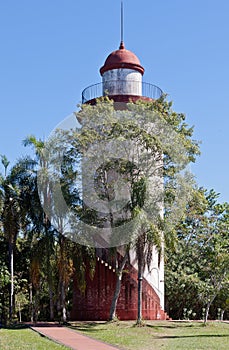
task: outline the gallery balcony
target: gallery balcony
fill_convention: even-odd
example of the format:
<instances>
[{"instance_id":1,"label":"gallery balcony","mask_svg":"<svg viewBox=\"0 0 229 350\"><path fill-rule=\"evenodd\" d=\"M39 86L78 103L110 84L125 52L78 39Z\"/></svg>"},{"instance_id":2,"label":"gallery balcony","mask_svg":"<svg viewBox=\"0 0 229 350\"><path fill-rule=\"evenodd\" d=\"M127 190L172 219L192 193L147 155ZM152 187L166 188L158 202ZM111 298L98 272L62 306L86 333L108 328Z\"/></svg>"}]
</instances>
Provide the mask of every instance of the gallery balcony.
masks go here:
<instances>
[{"instance_id":1,"label":"gallery balcony","mask_svg":"<svg viewBox=\"0 0 229 350\"><path fill-rule=\"evenodd\" d=\"M142 82L131 80L111 80L105 83L103 82L96 84L92 85L84 89L82 93L82 103L89 103L94 104L96 99L103 96L107 96L112 99L116 102L127 102L132 101L134 102L139 99L146 100L150 101L159 99L162 95L163 91L158 87L149 83Z\"/></svg>"}]
</instances>

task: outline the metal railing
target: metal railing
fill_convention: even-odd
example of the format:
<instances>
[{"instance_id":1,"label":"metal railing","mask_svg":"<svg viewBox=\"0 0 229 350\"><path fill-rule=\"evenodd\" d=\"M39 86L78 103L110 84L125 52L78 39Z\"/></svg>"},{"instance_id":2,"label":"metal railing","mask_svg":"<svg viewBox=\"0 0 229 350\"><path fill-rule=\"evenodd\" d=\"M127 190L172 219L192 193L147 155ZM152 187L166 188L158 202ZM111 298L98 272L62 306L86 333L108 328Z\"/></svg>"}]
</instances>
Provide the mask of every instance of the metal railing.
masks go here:
<instances>
[{"instance_id":1,"label":"metal railing","mask_svg":"<svg viewBox=\"0 0 229 350\"><path fill-rule=\"evenodd\" d=\"M149 83L142 82L131 80L128 81L124 80L111 80L113 81L108 81L108 84L111 84L113 89L117 84L117 90L122 90L122 84L123 86L123 91L127 91L127 84L130 88L130 91L136 90L136 92L138 88L141 83L142 92L141 95L129 93L129 94L125 92L124 94L127 95L132 95L145 97L156 100L157 99L161 97L163 93L161 89L158 87ZM110 93L110 95L108 90L104 91L104 84L102 81L101 83L95 84L88 87L83 90L82 95L82 102L83 104L89 101L102 96L111 96L116 94L114 93Z\"/></svg>"}]
</instances>

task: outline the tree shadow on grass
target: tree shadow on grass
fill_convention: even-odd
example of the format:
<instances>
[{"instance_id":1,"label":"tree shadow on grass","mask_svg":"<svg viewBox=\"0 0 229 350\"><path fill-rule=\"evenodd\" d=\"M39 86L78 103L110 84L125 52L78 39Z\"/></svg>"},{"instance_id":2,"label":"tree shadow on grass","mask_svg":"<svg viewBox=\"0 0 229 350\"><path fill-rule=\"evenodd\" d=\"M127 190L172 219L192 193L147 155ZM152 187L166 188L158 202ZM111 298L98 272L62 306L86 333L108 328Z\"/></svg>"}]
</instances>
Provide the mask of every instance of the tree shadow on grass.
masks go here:
<instances>
[{"instance_id":1,"label":"tree shadow on grass","mask_svg":"<svg viewBox=\"0 0 229 350\"><path fill-rule=\"evenodd\" d=\"M86 322L88 321L82 322L82 321L78 323L77 322L71 323L68 324L68 328L75 330L81 331L86 333L90 333L97 332L96 326L98 326L100 324L105 324L108 322L104 322L106 321L100 323L96 322ZM105 330L107 329L102 329Z\"/></svg>"},{"instance_id":2,"label":"tree shadow on grass","mask_svg":"<svg viewBox=\"0 0 229 350\"><path fill-rule=\"evenodd\" d=\"M173 323L169 322L160 324L158 323L145 323L144 326L150 328L155 329L153 330L168 329L175 329L188 328L192 328L197 326L197 325L186 321L179 321L179 323ZM198 325L198 326L202 327L202 323L201 325Z\"/></svg>"},{"instance_id":3,"label":"tree shadow on grass","mask_svg":"<svg viewBox=\"0 0 229 350\"><path fill-rule=\"evenodd\" d=\"M29 326L25 324L12 324L14 325L2 326L2 329L13 330L20 330L29 328Z\"/></svg>"},{"instance_id":4,"label":"tree shadow on grass","mask_svg":"<svg viewBox=\"0 0 229 350\"><path fill-rule=\"evenodd\" d=\"M229 338L229 335L227 334L217 334L219 335L213 334L209 334L197 335L193 334L193 335L180 335L175 336L171 335L171 336L168 335L155 337L155 338L160 339L171 339L192 338L220 338L222 337Z\"/></svg>"},{"instance_id":5,"label":"tree shadow on grass","mask_svg":"<svg viewBox=\"0 0 229 350\"><path fill-rule=\"evenodd\" d=\"M156 329L154 330L159 329L176 329L181 328L181 326L179 325L172 324L168 325L170 324L166 325L165 324L161 325L158 325L146 324L145 326L149 328ZM193 327L193 325L189 325L191 324L187 325L182 325L182 327L188 327Z\"/></svg>"}]
</instances>

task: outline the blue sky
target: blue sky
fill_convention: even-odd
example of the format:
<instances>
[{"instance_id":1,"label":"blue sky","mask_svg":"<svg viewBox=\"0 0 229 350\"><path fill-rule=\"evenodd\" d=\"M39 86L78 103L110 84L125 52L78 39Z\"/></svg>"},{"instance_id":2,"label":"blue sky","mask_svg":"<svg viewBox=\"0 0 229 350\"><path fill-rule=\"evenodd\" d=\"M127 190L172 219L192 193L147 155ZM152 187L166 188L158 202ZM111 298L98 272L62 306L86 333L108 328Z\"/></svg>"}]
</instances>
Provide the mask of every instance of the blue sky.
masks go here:
<instances>
[{"instance_id":1,"label":"blue sky","mask_svg":"<svg viewBox=\"0 0 229 350\"><path fill-rule=\"evenodd\" d=\"M87 86L101 81L99 70L108 54L118 48L120 40L120 0L81 1L71 0L62 1L11 0L0 2L0 116L1 120L0 139L0 154L5 154L13 164L18 157L29 152L22 145L22 141L28 134L34 134L38 137L45 138L57 124L74 111L81 98L81 91ZM168 94L168 99L173 100L175 111L186 113L188 125L195 126L194 138L202 141L201 148L202 154L191 170L196 174L198 183L207 188L212 188L221 193L221 200L229 202L229 188L228 183L229 163L228 159L229 141L228 135L229 123L228 107L229 99L229 23L228 19L229 5L228 0L162 0L158 1L146 0L124 0L125 21L124 36L126 48L132 50L139 58L145 69L144 81L157 85Z\"/></svg>"}]
</instances>

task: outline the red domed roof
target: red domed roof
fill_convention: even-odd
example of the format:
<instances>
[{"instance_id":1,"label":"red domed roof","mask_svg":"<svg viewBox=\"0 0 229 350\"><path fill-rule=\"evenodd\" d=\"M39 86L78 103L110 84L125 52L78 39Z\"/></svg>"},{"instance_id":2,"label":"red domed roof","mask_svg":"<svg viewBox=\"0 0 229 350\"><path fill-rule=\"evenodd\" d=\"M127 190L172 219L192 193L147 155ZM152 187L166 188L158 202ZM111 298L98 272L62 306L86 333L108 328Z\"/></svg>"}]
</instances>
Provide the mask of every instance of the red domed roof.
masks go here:
<instances>
[{"instance_id":1,"label":"red domed roof","mask_svg":"<svg viewBox=\"0 0 229 350\"><path fill-rule=\"evenodd\" d=\"M111 53L107 58L103 67L101 67L100 72L102 76L104 72L105 72L109 70L121 68L126 68L135 70L139 71L143 76L144 72L144 68L141 65L139 60L136 55L132 52L128 50L125 49L123 42L121 42L119 49Z\"/></svg>"}]
</instances>

